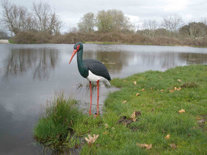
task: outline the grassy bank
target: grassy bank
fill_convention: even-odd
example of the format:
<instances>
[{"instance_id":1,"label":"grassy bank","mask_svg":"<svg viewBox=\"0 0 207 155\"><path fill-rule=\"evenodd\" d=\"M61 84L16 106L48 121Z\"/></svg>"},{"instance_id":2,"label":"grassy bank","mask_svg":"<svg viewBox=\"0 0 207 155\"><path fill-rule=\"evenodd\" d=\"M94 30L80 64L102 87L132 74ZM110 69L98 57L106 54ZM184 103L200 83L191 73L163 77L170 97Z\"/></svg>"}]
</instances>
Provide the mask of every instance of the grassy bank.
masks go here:
<instances>
[{"instance_id":1,"label":"grassy bank","mask_svg":"<svg viewBox=\"0 0 207 155\"><path fill-rule=\"evenodd\" d=\"M120 90L109 95L105 103L103 116L96 118L87 116L80 113L75 114L75 119L72 119L73 123L69 124L70 121L65 124L70 127L71 132L66 130L66 135L62 147L67 148L75 147L80 149L81 154L166 154L207 154L207 96L207 65L192 65L194 66L178 67L162 72L154 71L150 71L143 73L134 75L124 79L112 79L112 85L120 88ZM38 140L40 133L39 135L38 127L47 125L48 117L43 117L39 122L35 130L35 134ZM95 142L91 142L88 144L84 138L89 134L99 135ZM44 140L50 143L47 132L50 131L53 135L56 131L50 127L45 131L47 136L44 137ZM58 116L63 114L59 113L54 118L58 117ZM40 123L44 118L45 122Z\"/></svg>"}]
</instances>

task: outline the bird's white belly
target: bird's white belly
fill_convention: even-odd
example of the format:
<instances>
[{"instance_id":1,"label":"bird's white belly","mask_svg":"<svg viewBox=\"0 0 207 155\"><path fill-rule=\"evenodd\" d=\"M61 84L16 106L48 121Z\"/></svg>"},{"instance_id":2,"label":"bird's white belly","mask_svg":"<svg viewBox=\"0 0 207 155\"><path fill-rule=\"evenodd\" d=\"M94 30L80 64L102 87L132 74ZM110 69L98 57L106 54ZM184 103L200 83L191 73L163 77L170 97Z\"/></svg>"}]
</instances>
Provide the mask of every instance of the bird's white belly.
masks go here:
<instances>
[{"instance_id":1,"label":"bird's white belly","mask_svg":"<svg viewBox=\"0 0 207 155\"><path fill-rule=\"evenodd\" d=\"M101 76L100 76L93 74L89 69L89 74L87 78L89 81L93 82L97 82L98 81L103 82L106 86L110 86L110 82L105 78Z\"/></svg>"},{"instance_id":2,"label":"bird's white belly","mask_svg":"<svg viewBox=\"0 0 207 155\"><path fill-rule=\"evenodd\" d=\"M102 77L94 74L89 70L89 74L87 78L89 81L94 82L99 81L97 80L102 81L104 79L106 79Z\"/></svg>"}]
</instances>

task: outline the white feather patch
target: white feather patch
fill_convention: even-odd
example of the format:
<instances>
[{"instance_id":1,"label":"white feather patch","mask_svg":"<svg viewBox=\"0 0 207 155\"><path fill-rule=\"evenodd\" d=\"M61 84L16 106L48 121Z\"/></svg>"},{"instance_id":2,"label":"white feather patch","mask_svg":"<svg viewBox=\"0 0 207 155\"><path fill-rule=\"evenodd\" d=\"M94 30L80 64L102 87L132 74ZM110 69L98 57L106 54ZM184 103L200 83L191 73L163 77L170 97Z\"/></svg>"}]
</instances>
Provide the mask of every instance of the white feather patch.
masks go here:
<instances>
[{"instance_id":1,"label":"white feather patch","mask_svg":"<svg viewBox=\"0 0 207 155\"><path fill-rule=\"evenodd\" d=\"M104 83L108 86L110 86L110 82L105 78L101 76L100 76L93 74L89 69L89 74L87 78L89 81L93 82L97 82L99 79L99 81Z\"/></svg>"}]
</instances>

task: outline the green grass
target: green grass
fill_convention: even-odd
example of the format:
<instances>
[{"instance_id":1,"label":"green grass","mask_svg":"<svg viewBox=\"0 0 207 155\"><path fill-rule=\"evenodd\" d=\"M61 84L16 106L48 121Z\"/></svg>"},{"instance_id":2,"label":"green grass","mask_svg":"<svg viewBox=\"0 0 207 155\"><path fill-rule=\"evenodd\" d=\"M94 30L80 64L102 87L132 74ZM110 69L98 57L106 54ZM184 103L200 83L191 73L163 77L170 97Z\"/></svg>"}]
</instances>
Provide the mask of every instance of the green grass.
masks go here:
<instances>
[{"instance_id":1,"label":"green grass","mask_svg":"<svg viewBox=\"0 0 207 155\"><path fill-rule=\"evenodd\" d=\"M63 95L57 97L53 102L48 105L44 114L39 120L34 130L34 135L37 140L41 143L42 143L46 146L49 146L55 149L60 150L65 146L63 146L65 142L66 141L72 140L73 136L75 136L73 128L76 124L78 122L83 118L83 114L81 114L75 106L76 102L75 100L69 99L64 99ZM78 137L76 140L78 141Z\"/></svg>"},{"instance_id":2,"label":"green grass","mask_svg":"<svg viewBox=\"0 0 207 155\"><path fill-rule=\"evenodd\" d=\"M72 126L75 135L74 142L66 141L64 142L65 148L75 146L71 144L79 143L81 154L108 154L118 155L121 154L176 154L207 154L207 92L207 65L191 65L193 66L177 67L164 72L152 71L133 75L124 79L113 79L110 84L121 89L119 91L111 93L106 100L105 103L103 116L96 118L78 113L74 120L72 119L75 122ZM137 121L131 123L127 125L118 122L123 115L129 118L134 111L140 111L141 115L137 117ZM89 146L83 139L89 134L98 134L99 136L95 143ZM143 144L152 144L152 148L148 150L135 145L138 143ZM184 109L185 113L179 113L179 109ZM170 138L166 140L165 136L170 133ZM181 88L181 90L174 90L174 87ZM54 131L51 131L51 135L58 132ZM140 95L136 97L136 93L140 93ZM171 147L172 143L176 148ZM81 140L77 142L78 137ZM124 99L127 102L123 103ZM136 80L136 86L134 83Z\"/></svg>"}]
</instances>

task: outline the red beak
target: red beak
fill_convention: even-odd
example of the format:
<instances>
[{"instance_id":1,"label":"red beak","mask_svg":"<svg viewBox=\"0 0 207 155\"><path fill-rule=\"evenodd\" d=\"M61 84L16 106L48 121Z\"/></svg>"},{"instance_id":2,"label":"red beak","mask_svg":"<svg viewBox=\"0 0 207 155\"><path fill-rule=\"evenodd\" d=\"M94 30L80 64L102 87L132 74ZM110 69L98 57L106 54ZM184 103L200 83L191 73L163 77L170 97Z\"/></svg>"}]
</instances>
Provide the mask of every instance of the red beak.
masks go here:
<instances>
[{"instance_id":1,"label":"red beak","mask_svg":"<svg viewBox=\"0 0 207 155\"><path fill-rule=\"evenodd\" d=\"M73 52L71 57L69 63L70 64L74 56L77 52L79 50L75 49Z\"/></svg>"}]
</instances>

